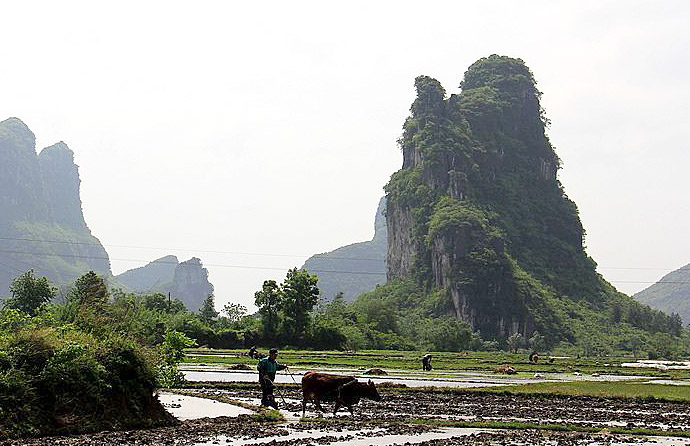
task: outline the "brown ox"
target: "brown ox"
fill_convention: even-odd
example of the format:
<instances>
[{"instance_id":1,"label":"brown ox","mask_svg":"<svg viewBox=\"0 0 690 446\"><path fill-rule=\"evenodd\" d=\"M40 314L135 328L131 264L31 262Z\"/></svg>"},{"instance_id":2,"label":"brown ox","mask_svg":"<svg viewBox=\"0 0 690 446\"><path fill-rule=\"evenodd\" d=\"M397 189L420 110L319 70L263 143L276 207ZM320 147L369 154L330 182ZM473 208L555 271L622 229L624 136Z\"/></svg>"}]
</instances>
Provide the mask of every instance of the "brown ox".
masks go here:
<instances>
[{"instance_id":1,"label":"brown ox","mask_svg":"<svg viewBox=\"0 0 690 446\"><path fill-rule=\"evenodd\" d=\"M304 418L305 414L307 401L313 401L320 412L324 412L319 401L335 401L335 406L333 414L335 415L341 406L346 406L353 416L353 405L358 403L362 397L376 401L382 400L374 384L370 379L367 384L358 382L355 377L313 372L308 372L303 376L302 381L303 400L302 405Z\"/></svg>"}]
</instances>

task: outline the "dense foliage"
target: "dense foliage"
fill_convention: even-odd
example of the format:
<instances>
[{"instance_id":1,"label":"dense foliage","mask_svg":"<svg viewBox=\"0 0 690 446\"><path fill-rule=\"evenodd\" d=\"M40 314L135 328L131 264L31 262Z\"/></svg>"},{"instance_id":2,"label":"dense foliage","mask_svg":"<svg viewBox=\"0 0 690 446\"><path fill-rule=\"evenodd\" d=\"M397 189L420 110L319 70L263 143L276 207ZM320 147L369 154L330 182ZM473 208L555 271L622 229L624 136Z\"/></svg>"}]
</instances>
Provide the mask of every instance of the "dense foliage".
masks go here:
<instances>
[{"instance_id":1,"label":"dense foliage","mask_svg":"<svg viewBox=\"0 0 690 446\"><path fill-rule=\"evenodd\" d=\"M0 438L140 427L173 423L173 419L153 396L154 388L180 383L181 377L176 367L183 357L183 349L194 344L187 336L157 324L163 311L169 310L172 306L162 307L160 296L135 296L118 293L112 297L102 278L90 271L77 280L64 303L47 303L56 291L44 278L38 278L30 271L15 279L11 288L12 296L0 311Z\"/></svg>"},{"instance_id":2,"label":"dense foliage","mask_svg":"<svg viewBox=\"0 0 690 446\"><path fill-rule=\"evenodd\" d=\"M528 339L516 334L505 340L484 339L466 323L448 314L448 301L442 290L431 293L414 280L395 281L347 303L340 294L326 303L319 304L316 277L296 268L289 271L282 284L267 280L255 296L260 309L255 315L247 315L245 308L237 304L225 305L224 316L215 311L213 296L208 296L200 314L189 313L182 303L159 294L139 295L109 290L101 277L90 271L76 281L64 302L25 305L39 288L42 301L53 286L29 272L16 278L13 299L8 299L0 312L0 437L8 437L127 428L165 424L174 422L152 395L155 387L180 385L184 379L176 367L184 358L184 349L196 345L224 348L245 348L251 345L282 347L296 345L312 349L362 350L366 349L443 351L545 349L554 344L549 334L534 332ZM630 304L629 299L620 299L607 314L592 311L584 301L567 302L555 298L554 306L560 317L571 317L574 343L562 342L556 349L561 352L591 356L605 355L615 350L646 354L650 357L674 358L688 352L687 336L678 325L651 334L626 322L630 317L650 330L667 320L645 307ZM18 286L28 284L48 286Z\"/></svg>"},{"instance_id":3,"label":"dense foliage","mask_svg":"<svg viewBox=\"0 0 690 446\"><path fill-rule=\"evenodd\" d=\"M556 174L561 164L545 132L546 120L532 73L521 60L493 55L475 62L465 74L460 93L448 96L439 81L423 75L416 79L417 98L412 105L400 142L403 155L403 168L394 174L386 187L388 201L389 251L389 275L405 282L412 280L424 296L416 307L406 307L387 293L398 285L391 283L374 292L398 311L415 311L426 303L437 307L431 318L454 317L466 322L474 331L505 346L510 336L517 333L527 340L539 331L547 347L570 346L591 354L614 349L638 350L655 338L664 335L677 340L683 328L678 316L669 316L638 303L613 288L596 271L596 263L584 252L584 232L576 206L565 194Z\"/></svg>"},{"instance_id":4,"label":"dense foliage","mask_svg":"<svg viewBox=\"0 0 690 446\"><path fill-rule=\"evenodd\" d=\"M36 154L36 138L29 128L18 118L10 118L0 122L0 210L0 235L0 248L3 252L3 263L7 266L0 271L0 291L3 295L16 274L13 270L33 268L38 275L47 277L60 284L71 283L85 271L93 270L101 274L110 274L108 255L98 240L89 231L83 217L79 195L79 174L70 149L62 142L46 148Z\"/></svg>"}]
</instances>

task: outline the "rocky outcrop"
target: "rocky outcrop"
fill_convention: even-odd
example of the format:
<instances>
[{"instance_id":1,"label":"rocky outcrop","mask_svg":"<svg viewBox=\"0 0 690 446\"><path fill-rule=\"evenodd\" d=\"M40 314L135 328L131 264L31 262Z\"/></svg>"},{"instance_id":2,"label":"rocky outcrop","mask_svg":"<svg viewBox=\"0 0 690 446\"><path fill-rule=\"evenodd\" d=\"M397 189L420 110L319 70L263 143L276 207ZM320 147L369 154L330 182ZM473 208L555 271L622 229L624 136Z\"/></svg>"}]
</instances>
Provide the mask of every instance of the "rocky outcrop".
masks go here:
<instances>
[{"instance_id":1,"label":"rocky outcrop","mask_svg":"<svg viewBox=\"0 0 690 446\"><path fill-rule=\"evenodd\" d=\"M171 290L171 285L175 276L175 271L179 264L178 258L173 255L168 255L153 261L142 267L129 270L115 277L118 282L127 290L135 292L147 293L152 292L166 292Z\"/></svg>"},{"instance_id":2,"label":"rocky outcrop","mask_svg":"<svg viewBox=\"0 0 690 446\"><path fill-rule=\"evenodd\" d=\"M123 286L125 290L137 293L171 293L172 298L181 300L190 311L198 311L204 301L213 291L213 286L208 280L208 271L202 265L201 260L195 257L180 263L175 256L169 255L156 260L142 267L127 271L115 277L116 281Z\"/></svg>"},{"instance_id":3,"label":"rocky outcrop","mask_svg":"<svg viewBox=\"0 0 690 446\"><path fill-rule=\"evenodd\" d=\"M78 168L74 163L73 152L62 142L46 148L37 156L35 148L35 136L23 122L15 117L0 122L0 295L7 295L11 280L22 272L32 268L39 274L58 284L67 284L82 274L91 270L105 276L111 275L108 255L98 239L92 235L83 217L79 189L80 182Z\"/></svg>"},{"instance_id":4,"label":"rocky outcrop","mask_svg":"<svg viewBox=\"0 0 690 446\"><path fill-rule=\"evenodd\" d=\"M74 154L63 141L42 150L38 157L41 174L48 206L50 210L50 220L59 225L79 231L87 230L82 210L80 196L80 182L78 168L74 162Z\"/></svg>"},{"instance_id":5,"label":"rocky outcrop","mask_svg":"<svg viewBox=\"0 0 690 446\"><path fill-rule=\"evenodd\" d=\"M445 297L449 312L489 337L504 337L517 332L529 337L535 329L550 333L559 332L560 320L551 302L555 296L601 303L604 284L595 272L594 263L583 250L583 229L575 206L566 196L557 178L559 160L545 134L543 117L533 76L521 60L492 55L478 61L469 68L461 84L462 93L448 97L437 80L424 76L416 78L417 98L414 102L401 139L404 167L394 174L386 187L388 202L387 224L388 228L387 272L389 280L412 278Z\"/></svg>"},{"instance_id":6,"label":"rocky outcrop","mask_svg":"<svg viewBox=\"0 0 690 446\"><path fill-rule=\"evenodd\" d=\"M330 301L337 293L343 293L344 300L351 301L361 294L373 290L378 285L386 282L386 268L387 230L385 211L386 207L385 197L380 200L375 219L375 233L373 239L369 241L351 244L326 253L317 254L309 258L302 267L319 278L318 286L325 301Z\"/></svg>"},{"instance_id":7,"label":"rocky outcrop","mask_svg":"<svg viewBox=\"0 0 690 446\"><path fill-rule=\"evenodd\" d=\"M685 325L690 321L690 263L664 276L656 283L634 295L635 299L656 309L661 310L668 314L674 313L680 316Z\"/></svg>"},{"instance_id":8,"label":"rocky outcrop","mask_svg":"<svg viewBox=\"0 0 690 446\"><path fill-rule=\"evenodd\" d=\"M198 311L201 307L203 302L209 295L213 293L213 287L208 280L208 270L202 267L200 259L194 257L186 261L182 262L176 267L173 280L172 293L175 298L181 300L190 311Z\"/></svg>"}]
</instances>

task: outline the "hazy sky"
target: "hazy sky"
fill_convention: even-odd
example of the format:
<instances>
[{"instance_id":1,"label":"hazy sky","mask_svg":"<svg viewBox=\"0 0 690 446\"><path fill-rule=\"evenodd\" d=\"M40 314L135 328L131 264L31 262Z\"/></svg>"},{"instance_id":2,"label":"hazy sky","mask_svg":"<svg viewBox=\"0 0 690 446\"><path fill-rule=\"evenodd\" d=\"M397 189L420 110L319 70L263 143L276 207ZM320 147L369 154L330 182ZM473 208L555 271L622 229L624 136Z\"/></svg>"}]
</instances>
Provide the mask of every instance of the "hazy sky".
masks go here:
<instances>
[{"instance_id":1,"label":"hazy sky","mask_svg":"<svg viewBox=\"0 0 690 446\"><path fill-rule=\"evenodd\" d=\"M465 69L477 59L494 53L523 59L535 75L551 125L548 133L564 165L559 175L569 197L577 203L587 233L586 246L603 276L624 292L636 293L672 270L690 263L689 206L686 178L690 160L690 1L438 1L368 1L155 2L29 1L0 3L0 120L15 115L36 133L38 150L63 139L75 153L82 180L81 193L87 224L108 250L115 274L170 253L183 260L198 255L209 269L219 308L228 301L249 305L264 279L282 280L288 268L301 265L308 256L372 237L376 206L390 175L400 167L403 159L396 142L414 96L413 79L422 73L439 79L450 94L457 91Z\"/></svg>"}]
</instances>

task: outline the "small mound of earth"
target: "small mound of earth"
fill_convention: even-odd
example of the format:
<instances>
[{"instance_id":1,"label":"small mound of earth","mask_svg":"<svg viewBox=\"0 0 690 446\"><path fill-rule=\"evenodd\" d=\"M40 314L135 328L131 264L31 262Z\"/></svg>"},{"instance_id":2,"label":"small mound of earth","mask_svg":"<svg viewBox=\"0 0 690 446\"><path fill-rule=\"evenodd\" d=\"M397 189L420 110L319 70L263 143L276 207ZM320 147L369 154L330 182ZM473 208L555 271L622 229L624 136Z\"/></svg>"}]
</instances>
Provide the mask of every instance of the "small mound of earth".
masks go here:
<instances>
[{"instance_id":1,"label":"small mound of earth","mask_svg":"<svg viewBox=\"0 0 690 446\"><path fill-rule=\"evenodd\" d=\"M509 365L505 365L495 368L493 373L501 374L512 375L517 373L516 369L513 367Z\"/></svg>"},{"instance_id":2,"label":"small mound of earth","mask_svg":"<svg viewBox=\"0 0 690 446\"><path fill-rule=\"evenodd\" d=\"M397 383L390 381L386 381L377 384L377 388L405 388L409 387L406 384L402 383Z\"/></svg>"},{"instance_id":3,"label":"small mound of earth","mask_svg":"<svg viewBox=\"0 0 690 446\"><path fill-rule=\"evenodd\" d=\"M362 374L367 375L375 375L384 376L389 374L385 371L379 368L372 368L368 370L363 372Z\"/></svg>"},{"instance_id":4,"label":"small mound of earth","mask_svg":"<svg viewBox=\"0 0 690 446\"><path fill-rule=\"evenodd\" d=\"M252 370L252 368L246 364L241 363L239 364L233 364L233 365L229 367L231 370Z\"/></svg>"}]
</instances>

